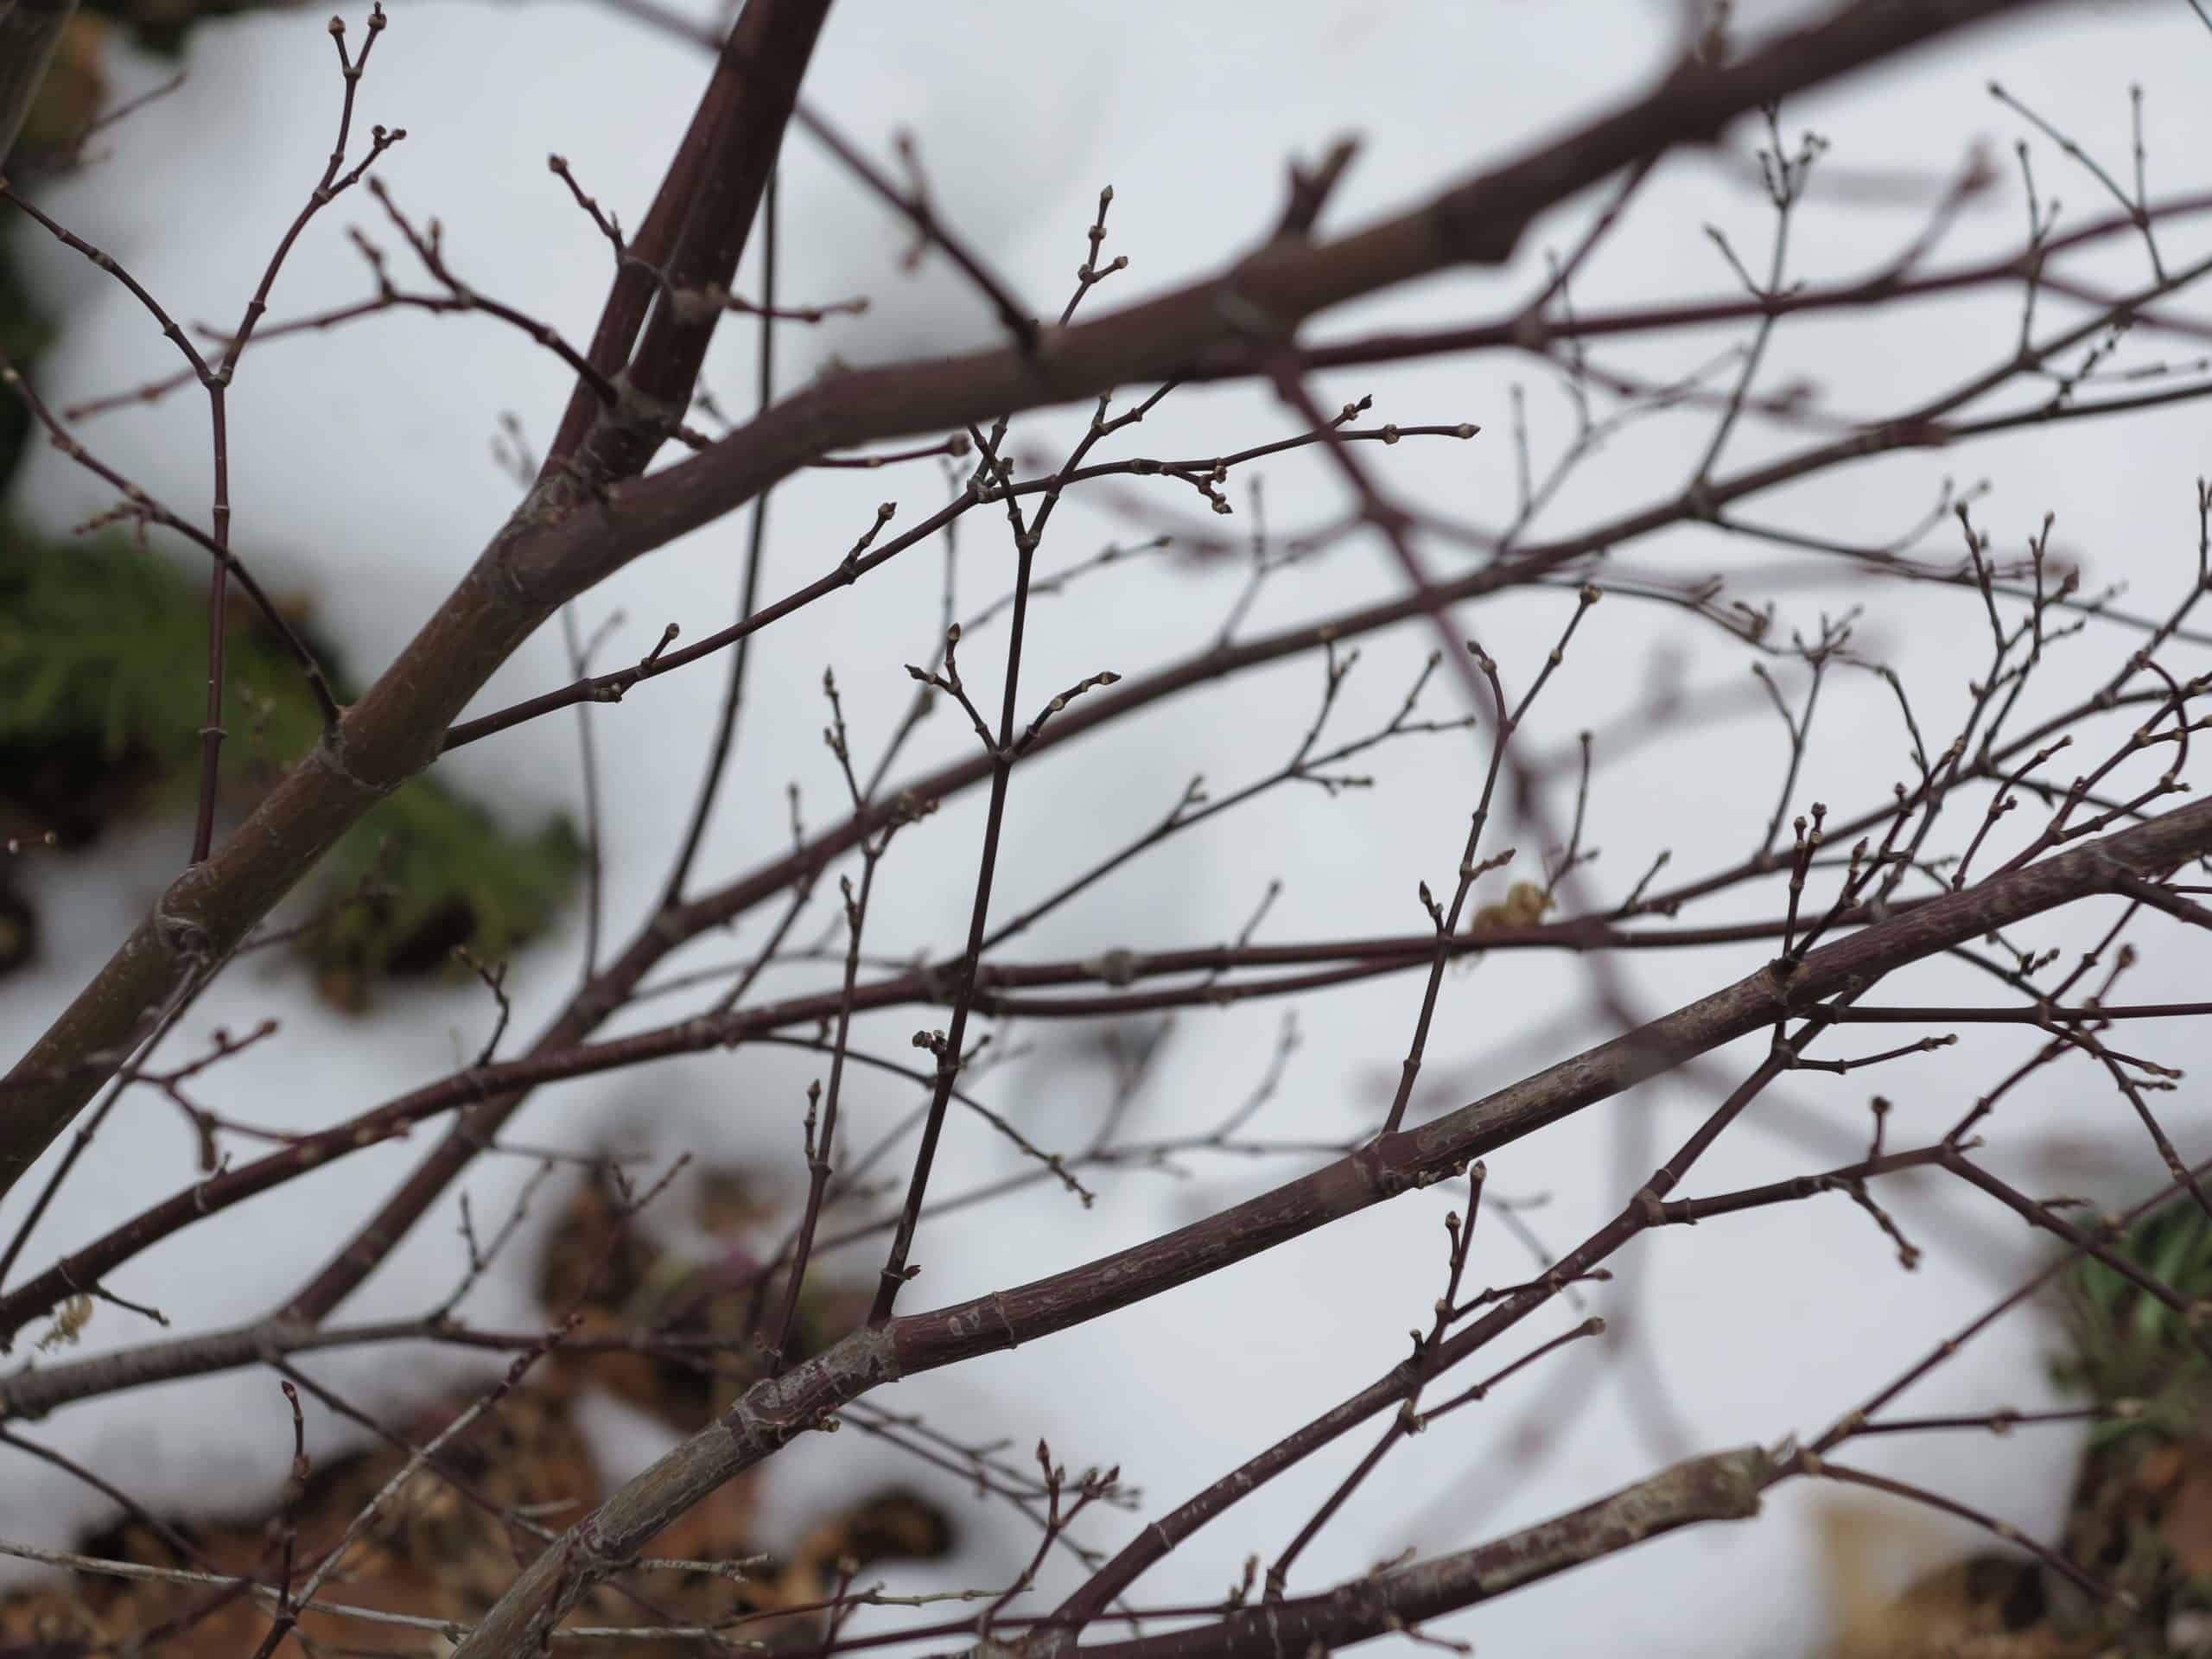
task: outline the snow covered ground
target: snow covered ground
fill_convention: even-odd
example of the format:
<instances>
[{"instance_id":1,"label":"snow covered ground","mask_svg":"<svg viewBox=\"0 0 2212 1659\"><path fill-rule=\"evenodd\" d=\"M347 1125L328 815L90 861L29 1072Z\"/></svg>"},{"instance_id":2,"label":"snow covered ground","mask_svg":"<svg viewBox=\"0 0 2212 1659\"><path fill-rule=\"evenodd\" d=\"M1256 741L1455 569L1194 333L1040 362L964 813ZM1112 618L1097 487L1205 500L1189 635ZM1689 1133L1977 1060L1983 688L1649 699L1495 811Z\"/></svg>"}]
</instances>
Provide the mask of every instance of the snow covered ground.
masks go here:
<instances>
[{"instance_id":1,"label":"snow covered ground","mask_svg":"<svg viewBox=\"0 0 2212 1659\"><path fill-rule=\"evenodd\" d=\"M1343 133L1363 142L1328 222L1344 227L1415 198L1640 86L1669 40L1669 9L1647 3L852 5L835 13L808 96L875 155L917 133L936 201L1039 308L1065 294L1102 184L1115 188L1108 251L1132 261L1098 306L1211 269L1278 211L1284 162ZM1642 1358L1578 1349L1413 1444L1300 1563L1318 1587L1413 1545L1434 1551L1572 1506L1637 1477L1659 1460L1816 1428L1923 1351L2038 1259L2019 1228L1948 1190L1914 1189L1895 1207L1929 1251L1916 1274L1843 1202L1658 1235L1636 1247ZM411 635L512 504L487 442L504 410L542 445L568 380L510 331L409 314L270 345L248 359L232 397L237 536L365 664ZM896 1389L889 1402L976 1436L1040 1434L1071 1465L1114 1463L1167 1507L1369 1379L1427 1322L1442 1261L1442 1191L1372 1211L1113 1319ZM363 114L410 131L380 168L398 201L443 226L455 270L572 337L587 337L609 270L606 247L545 168L553 150L633 223L690 109L701 58L608 9L399 2L364 84ZM181 317L226 321L321 165L338 89L320 18L282 12L200 28L185 86L114 133L105 164L45 204L113 251ZM1274 877L1286 883L1262 938L1411 931L1415 875L1446 883L1478 785L1479 758L1463 738L1405 741L1374 758L1378 787L1332 799L1277 794L1141 861L1035 929L1017 957L1205 944L1232 937ZM1994 79L2120 168L2129 86L2143 86L2153 194L2202 187L2212 36L2181 6L2088 5L2043 13L1789 106L1790 138L1810 127L1838 173L1950 173L1977 138L2007 168L2022 127L1983 85ZM1847 540L1899 534L1934 503L1942 479L1987 480L1977 512L2016 552L2049 511L2089 588L2128 582L2132 604L2163 611L2193 564L2202 406L1905 455L1823 476L1764 505L1759 516ZM1687 874L1743 856L1770 810L1784 754L1737 646L1675 613L1624 601L1601 606L1534 722L1548 747L1648 699L1664 652L1736 711L1708 731L1599 769L1592 799L1594 884L1623 894L1660 849ZM1821 1491L1786 1491L1758 1522L1681 1535L1447 1622L1495 1653L1580 1653L1631 1622L1649 1654L1794 1653L1822 1635ZM764 637L758 691L702 863L710 876L772 857L785 843L784 785L798 779L816 823L840 798L814 696L825 664L839 679L864 761L904 709L935 626L940 563L922 549ZM1011 911L1165 812L1194 771L1218 789L1287 757L1312 715L1319 666L1303 660L1160 708L1016 775L1001 891ZM387 995L365 1023L330 1012L295 977L235 974L193 1017L188 1043L273 1014L283 1035L218 1074L220 1102L240 1118L304 1129L442 1072L488 1018L467 986ZM903 231L804 137L793 137L783 175L784 295L812 302L866 293L863 316L785 333L784 385L799 385L825 355L880 361L984 342L989 315L942 259L902 274ZM421 1139L348 1160L194 1230L118 1277L182 1331L263 1314L419 1156ZM715 1054L545 1090L523 1120L529 1138L582 1147L601 1142L789 1160L812 1056ZM1039 1190L925 1230L908 1306L933 1305L1072 1264L1200 1214L1296 1166L1203 1166L1190 1183L1138 1172L1111 1176L1090 1211ZM264 1493L289 1456L272 1382L251 1373L119 1396L71 1410L38 1432L161 1503ZM1526 384L1540 463L1570 432L1567 404L1528 361L1497 354L1333 376L1328 404L1372 392L1376 421L1481 423L1475 442L1373 452L1408 499L1487 523L1510 516L1510 386ZM597 720L608 804L607 914L618 939L652 900L678 836L721 686L718 669L673 677ZM1692 1185L1711 1192L1853 1155L1878 1086L1897 1103L1892 1133L1936 1129L2029 1048L2018 1035L1976 1035L1878 1079L1812 1078L1723 1143ZM1778 335L1765 383L1817 379L1834 409L1901 408L2006 348L2018 315L2012 296L1967 296L1882 319L1817 319ZM0 1050L25 1046L92 971L174 870L187 838L178 822L149 823L27 879L47 920L48 956L0 994ZM1702 226L1763 261L1771 216L1757 190L1705 156L1671 162L1575 288L1585 308L1727 293L1735 286ZM1235 597L1242 567L1206 575L1123 569L1039 603L1024 682L1042 690L1105 668L1129 675L1207 639ZM1492 1192L1552 1196L1524 1219L1563 1249L1615 1211L1710 1091L1678 1078L1585 1115L1491 1160ZM1497 958L1448 979L1428 1076L1464 1099L1602 1033L1588 1020L1561 1027L1584 970L1570 958ZM1370 982L1299 1007L1304 1046L1270 1109L1273 1133L1342 1137L1386 1101L1419 996L1405 977ZM1783 620L1811 632L1821 610L1866 607L1858 639L1920 691L1924 720L1960 707L1982 626L1967 596L1923 588L1774 587ZM2006 1109L2008 1166L2044 1190L2138 1194L2158 1178L2123 1105L2061 1070ZM652 556L582 602L588 628L620 612L603 660L644 651L671 620L704 632L729 611L743 524L730 520ZM127 296L56 249L37 253L68 327L41 375L57 406L168 371L165 344ZM41 1230L28 1261L54 1254L174 1190L189 1149L171 1108L130 1099ZM856 478L814 473L778 493L765 589L772 596L827 569L889 499L904 522L942 500L932 464ZM1132 1129L1164 1135L1214 1121L1265 1071L1276 1005L1183 1015ZM904 841L886 867L871 944L950 955L967 907L980 798L956 802ZM1916 1478L2047 1532L2075 1448L2064 1430L2000 1442L1961 1436L1893 1449ZM1145 1599L1217 1596L1250 1551L1272 1555L1365 1444L1363 1435L1179 1549L1143 1583ZM1882 800L1904 774L1895 704L1869 676L1827 693L1798 804ZM1574 479L1541 528L1567 531L1677 486L1709 431L1663 418L1627 431ZM467 749L442 764L523 820L578 804L574 728L564 716ZM1096 1119L1107 1084L1064 1032L994 1077L992 1098L1039 1141L1075 1143ZM1511 278L1443 276L1329 318L1325 333L1491 315L1571 241L1590 203L1541 225ZM106 416L89 435L157 495L205 499L204 411L191 397ZM1131 453L1211 454L1289 431L1269 394L1243 386L1171 397L1133 436ZM2018 1318L1982 1339L1915 1397L1936 1406L2042 1402L2047 1330ZM1792 275L1830 280L1874 268L1911 239L1921 207L1843 210L1833 197L1795 227ZM340 222L375 228L373 204L351 198L318 224L285 267L272 317L357 299L365 290ZM1263 593L1255 628L1392 591L1380 544L1355 537ZM421 1311L456 1270L449 1209L429 1219L347 1307L348 1318ZM11 1458L0 1475L0 1535L60 1544L98 1497L45 1466ZM1533 673L1572 601L1562 593L1471 607L1456 619L1499 658L1510 686ZM855 1436L817 1437L773 1466L793 1517L892 1455ZM336 1353L318 1371L373 1401L411 1398L461 1374L439 1354ZM1429 647L1406 627L1368 641L1341 718L1345 732L1388 712ZM1625 982L1649 1014L1746 970L1758 953L1629 958ZM1268 521L1300 527L1341 511L1342 490L1321 460L1294 456L1264 469ZM1707 531L1678 530L1637 547L1632 561L1680 575L1789 567ZM528 1034L566 995L581 927L517 963L517 1033ZM1988 257L2016 247L2024 211L2005 187L1962 218L1939 258ZM1071 495L1043 555L1046 571L1135 537L1125 522ZM61 527L107 504L60 455L42 454L28 505ZM954 1582L1005 1579L1028 1541L977 1507ZM485 692L481 708L566 677L557 631L534 639ZM960 566L971 612L1005 585L1003 537L971 518ZM1601 360L1652 374L1680 371L1739 341L1724 330ZM2108 210L2081 171L2040 143L2039 183L2066 202L2063 227ZM944 1191L1012 1169L1011 1154L957 1121ZM2055 668L2045 696L2109 672L2133 646L2107 631ZM733 327L709 367L719 397L744 408L753 371L747 330ZM1514 1237L1485 1224L1470 1276L1508 1283L1531 1270ZM2173 1095L2168 1120L2185 1157L2212 1153L2197 1095ZM2132 994L2179 1000L2189 958L2153 952ZM868 1124L912 1103L880 1079L855 1078L850 1109ZM652 1431L604 1413L619 1473L652 1451ZM467 1177L474 1200L496 1210L526 1172L484 1162ZM499 1279L480 1292L479 1317L531 1317L526 1285ZM1026 417L1023 452L1056 453L1077 416ZM1729 453L1739 464L1802 441L1748 423ZM949 717L918 741L906 772L963 747ZM1594 1393L1538 1447L1529 1438L1595 1368ZM862 1040L903 1049L915 1011L863 1022ZM82 1352L146 1338L102 1309ZM1910 1548L1951 1548L1967 1535L1898 1518ZM734 959L760 935L702 942L679 965ZM995 682L1001 637L982 636L971 673ZM2141 280L2139 247L2115 247L2113 283ZM2078 941L2084 922L2038 927L2050 944ZM1090 1531L1116 1547L1133 1522L1112 1516Z\"/></svg>"}]
</instances>

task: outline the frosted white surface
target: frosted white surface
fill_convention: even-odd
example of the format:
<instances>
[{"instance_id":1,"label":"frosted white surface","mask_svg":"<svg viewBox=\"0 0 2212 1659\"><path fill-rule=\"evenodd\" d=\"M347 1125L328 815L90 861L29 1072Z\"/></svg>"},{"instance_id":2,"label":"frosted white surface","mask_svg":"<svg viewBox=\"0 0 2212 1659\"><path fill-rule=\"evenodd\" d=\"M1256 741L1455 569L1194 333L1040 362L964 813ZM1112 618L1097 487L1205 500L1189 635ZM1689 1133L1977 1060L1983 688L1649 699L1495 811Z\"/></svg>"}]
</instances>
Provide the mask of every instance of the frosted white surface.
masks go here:
<instances>
[{"instance_id":1,"label":"frosted white surface","mask_svg":"<svg viewBox=\"0 0 2212 1659\"><path fill-rule=\"evenodd\" d=\"M1658 7L855 3L835 14L808 95L875 156L917 134L941 210L1040 308L1058 305L1081 253L1097 187L1116 188L1108 251L1133 266L1087 303L1117 304L1211 269L1272 220L1287 156L1356 130L1364 144L1327 222L1344 228L1417 197L1642 86L1668 41ZM1638 1244L1631 1312L1649 1360L1579 1348L1413 1444L1302 1558L1298 1583L1318 1588L1409 1546L1440 1549L1587 1501L1661 1459L1819 1428L2011 1283L2037 1255L2009 1217L1965 1194L1919 1187L1897 1200L1929 1257L1915 1275L1843 1200L1669 1232ZM542 445L569 378L550 357L486 320L401 315L252 353L231 402L237 538L275 584L310 592L358 664L378 664L423 621L512 505L486 441L505 410ZM887 1402L975 1437L1041 1435L1071 1465L1116 1462L1161 1508L1178 1502L1398 1358L1408 1327L1427 1323L1443 1243L1440 1191L1388 1206L1093 1325L895 1390ZM608 276L607 250L544 168L555 150L634 225L702 83L702 59L592 6L401 3L376 50L361 105L410 136L378 169L418 219L435 215L466 278L585 339ZM106 167L50 194L50 208L115 251L180 317L227 321L328 144L337 79L319 18L283 13L201 27L191 38L190 81L114 134ZM1449 884L1479 760L1465 739L1427 739L1375 755L1374 791L1280 793L1140 861L1017 944L1017 957L1211 943L1233 935L1274 876L1287 884L1262 936L1283 940L1420 926L1415 877ZM2122 166L2130 80L2144 86L2154 192L2202 187L2187 162L2212 140L2212 37L2180 5L2041 11L2005 35L1980 35L1783 111L1824 134L1837 170L1948 171L1977 138L2002 162L2020 125L1982 90L1994 78ZM1978 512L2002 548L2016 551L2047 511L2096 588L2130 583L2132 604L2162 611L2193 568L2190 482L2204 465L2202 405L1839 471L1754 515L1872 542L1900 532L1934 501L1940 480L1993 486ZM1779 722L1749 697L1745 653L1678 613L1620 600L1603 605L1537 709L1534 736L1548 748L1649 696L1662 652L1692 652L1691 685L1733 700L1706 734L1600 769L1595 891L1618 896L1662 847L1687 876L1750 850L1777 785ZM1825 1628L1818 1522L1834 1493L1790 1490L1758 1521L1641 1550L1447 1622L1446 1631L1519 1656L1570 1655L1636 1630L1660 1655L1801 1651ZM910 690L902 664L929 651L940 564L921 548L760 640L753 709L702 868L710 877L750 867L785 844L783 786L801 781L812 823L841 798L813 687L832 664L870 761ZM1054 753L1016 778L998 913L1046 892L1166 810L1193 771L1221 788L1274 766L1295 745L1319 690L1319 664L1301 660L1159 708L1102 741ZM296 1128L359 1109L442 1072L489 1010L469 987L387 995L367 1024L320 1005L297 977L234 974L189 1023L283 1021L283 1037L218 1072L210 1096L239 1118ZM904 229L797 137L785 149L782 290L790 300L867 295L866 317L785 335L784 384L835 351L850 363L957 349L993 337L989 316L941 259L898 270ZM429 1138L344 1161L193 1230L115 1277L183 1331L257 1317L319 1265L336 1230L366 1215ZM238 1374L99 1402L35 1427L151 1503L251 1498L282 1479L289 1443L272 1381ZM529 1138L788 1158L795 1191L804 1055L716 1054L544 1090L522 1120ZM932 1306L1071 1264L1176 1224L1301 1166L1202 1164L1183 1184L1133 1172L1090 1211L1042 1189L923 1230L907 1306ZM1377 420L1478 423L1474 443L1373 449L1392 488L1463 518L1496 523L1511 512L1510 385L1526 383L1541 464L1568 435L1567 403L1548 376L1509 354L1357 372L1330 379L1324 403L1373 392ZM1717 1191L1854 1156L1878 1086L1900 1141L1936 1130L2027 1052L2002 1030L1888 1070L1776 1090L1756 1116L1805 1131L1776 1137L1755 1122L1722 1141L1691 1189ZM1866 605L1859 640L1920 690L1923 722L1948 729L1986 637L1971 600L1928 588L1849 589L1810 561L1671 531L1626 556L1678 575L1756 565L1791 579L1740 589L1809 632L1820 612ZM660 680L597 722L607 806L609 932L626 937L656 893L714 721L720 666ZM2010 296L1821 320L1777 337L1765 382L1816 378L1827 405L1849 415L1898 408L1990 361L2008 346L2018 308ZM1526 1218L1562 1250L1616 1209L1751 1049L1604 1106L1491 1160L1495 1192L1554 1195ZM29 869L48 956L0 994L0 1048L18 1052L76 989L175 869L188 830L174 821ZM1024 684L1040 695L1110 666L1128 675L1211 638L1242 578L1127 569L1039 603ZM1703 232L1763 263L1770 215L1709 159L1679 159L1576 286L1583 308L1726 293L1734 286ZM1582 969L1525 954L1449 976L1423 1096L1429 1109L1602 1034L1580 1007ZM1281 1136L1346 1136L1386 1103L1418 1000L1408 976L1299 1005L1306 1046L1264 1124ZM1998 1125L2031 1186L2106 1197L2140 1192L2158 1177L2123 1103L2084 1071L2046 1073ZM721 625L742 554L741 518L658 552L582 603L586 626L623 613L604 660ZM175 1109L128 1098L26 1258L42 1264L173 1189L189 1170ZM804 583L837 558L885 499L902 524L944 499L935 467L810 475L778 493L765 593ZM68 315L43 389L56 405L168 372L168 347L129 297L57 249L38 266ZM1864 1459L2048 1530L2075 1448L2064 1432L1878 1446ZM1184 1015L1132 1128L1163 1135L1212 1122L1263 1071L1281 1008L1273 1004ZM965 922L979 797L951 803L886 866L871 944L951 955ZM1218 1596L1252 1550L1269 1558L1368 1442L1363 1431L1182 1548L1141 1587L1170 1603ZM1888 694L1864 675L1834 681L1796 808L1820 798L1842 811L1885 798L1904 755ZM465 751L441 772L520 823L578 801L572 722L549 719ZM1701 420L1633 428L1571 483L1541 530L1565 531L1680 485L1708 429ZM87 434L100 452L181 510L207 488L204 410L192 397L105 417ZM1078 1142L1106 1097L1104 1076L1071 1062L1071 1033L1027 1031L1037 1054L993 1075L990 1096L1035 1139ZM1332 316L1316 334L1494 315L1587 219L1586 200L1540 225L1511 281L1453 276ZM1254 389L1173 397L1120 453L1209 454L1284 434L1295 423ZM1925 1406L2045 1403L2047 1330L2012 1319L1916 1396ZM1796 226L1792 272L1816 281L1873 268L1917 228L1919 211L1829 205ZM1383 550L1357 538L1269 585L1256 630L1394 590ZM779 1523L794 1531L858 1471L929 1481L854 1433L800 1445L774 1465ZM345 222L378 228L366 197L331 212L292 256L276 295L277 318L359 297ZM450 1207L419 1229L345 1312L349 1319L416 1313L457 1271ZM0 1533L64 1544L97 1497L45 1466L10 1458L0 1475ZM1469 609L1455 619L1526 684L1570 601L1556 592ZM435 1352L343 1353L315 1374L390 1406L448 1382L465 1363ZM1629 958L1624 982L1648 1014L1747 970L1758 951ZM1418 628L1366 641L1341 729L1394 705L1429 645ZM515 963L518 1039L527 1039L573 982L581 929L572 925ZM1278 528L1325 521L1343 505L1340 486L1313 457L1265 468L1268 518ZM1004 1580L1028 1538L949 1488L970 1541L952 1582ZM1046 572L1140 532L1072 495L1047 543ZM2024 216L2008 178L1946 243L1946 260L2010 250ZM30 509L55 527L107 505L97 484L41 454ZM972 1119L955 1119L938 1190L953 1191L1014 1166ZM963 527L962 608L1001 593L1010 566L998 524ZM491 708L565 677L556 631L521 651L477 705ZM1617 366L1680 372L1745 337L1714 332L1602 357ZM2038 178L2066 225L2107 210L2080 171L2038 148ZM2130 984L2139 1001L2191 995L2186 942L2162 941ZM2108 630L2076 647L2044 695L2109 673L2133 637ZM849 1096L858 1127L888 1122L912 1093L865 1071ZM734 409L752 378L747 330L718 346L709 381ZM1494 1222L1470 1276L1492 1283L1526 1276L1529 1261ZM1080 429L1070 412L1023 418L1023 453L1057 454ZM2208 1153L2199 1096L2166 1096L2184 1156ZM941 1018L914 1009L864 1022L881 1052ZM652 1437L615 1413L601 1439L626 1474ZM967 734L940 716L902 772L962 751ZM1804 441L1748 423L1729 451L1735 465ZM484 1322L531 1316L525 1285L487 1284ZM495 1211L524 1169L480 1164L467 1186ZM81 1352L151 1333L104 1308ZM730 959L760 935L702 941L678 965ZM977 637L969 672L995 686L1003 636ZM1500 1363L1572 1317L1548 1314L1498 1350ZM1166 483L1149 496L1186 521L1202 503ZM1954 1548L1950 1532L1900 1517L1900 1538ZM2140 250L2115 245L2106 270L2140 281ZM1931 972L1904 984L1931 1001L1963 982ZM2079 943L2086 920L2031 930L2036 943ZM1108 1516L1090 1540L1116 1548L1135 1522ZM1595 1387L1539 1449L1529 1434Z\"/></svg>"}]
</instances>

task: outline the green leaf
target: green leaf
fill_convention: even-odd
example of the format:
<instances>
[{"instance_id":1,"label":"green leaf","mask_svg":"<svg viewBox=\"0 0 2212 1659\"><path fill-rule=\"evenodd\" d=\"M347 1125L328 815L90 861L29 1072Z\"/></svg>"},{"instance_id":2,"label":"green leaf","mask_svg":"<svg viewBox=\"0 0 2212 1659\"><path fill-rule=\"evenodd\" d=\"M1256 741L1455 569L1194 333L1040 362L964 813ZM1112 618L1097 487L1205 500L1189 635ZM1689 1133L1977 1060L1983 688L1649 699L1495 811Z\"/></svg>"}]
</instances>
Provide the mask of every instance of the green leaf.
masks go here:
<instances>
[{"instance_id":1,"label":"green leaf","mask_svg":"<svg viewBox=\"0 0 2212 1659\"><path fill-rule=\"evenodd\" d=\"M52 543L0 521L0 613L10 623L0 640L0 798L34 819L64 810L92 830L125 798L110 780L150 776L159 793L179 801L191 790L206 673L204 572L182 569L120 537ZM365 1005L377 980L445 968L456 945L490 963L505 957L545 928L575 884L584 854L573 828L558 819L520 835L435 780L416 779L378 805L325 857L311 893L322 922L303 934L300 948L329 995L347 1007ZM221 779L225 810L239 814L321 738L321 715L296 663L266 624L240 609L228 633ZM326 643L308 640L345 696L342 674ZM54 788L75 788L78 796L57 803ZM48 795L24 799L35 779Z\"/></svg>"}]
</instances>

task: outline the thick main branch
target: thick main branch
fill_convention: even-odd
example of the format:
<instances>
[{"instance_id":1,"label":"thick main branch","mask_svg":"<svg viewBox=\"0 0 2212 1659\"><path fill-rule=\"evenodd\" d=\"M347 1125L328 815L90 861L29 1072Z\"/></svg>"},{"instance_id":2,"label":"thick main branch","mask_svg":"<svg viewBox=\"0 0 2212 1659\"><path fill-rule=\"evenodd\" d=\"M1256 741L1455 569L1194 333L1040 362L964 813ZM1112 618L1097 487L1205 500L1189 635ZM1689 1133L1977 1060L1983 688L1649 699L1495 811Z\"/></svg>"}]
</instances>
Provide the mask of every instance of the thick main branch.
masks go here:
<instances>
[{"instance_id":1,"label":"thick main branch","mask_svg":"<svg viewBox=\"0 0 2212 1659\"><path fill-rule=\"evenodd\" d=\"M2212 850L2212 802L2202 802L1953 894L1809 953L1785 974L1772 965L1635 1030L1414 1128L1384 1135L1360 1151L1204 1220L1074 1268L974 1300L858 1332L781 1376L753 1387L721 1418L642 1472L536 1560L455 1656L459 1659L506 1659L530 1652L574 1603L709 1492L880 1385L1067 1330L1206 1275L1461 1168L1471 1160L1831 996L1858 994L1897 969L2072 901L2110 891L2122 876L2153 877Z\"/></svg>"},{"instance_id":2,"label":"thick main branch","mask_svg":"<svg viewBox=\"0 0 2212 1659\"><path fill-rule=\"evenodd\" d=\"M576 504L615 486L623 467L642 468L667 426L658 394L601 411L601 468L549 469L447 600L371 690L276 786L236 832L174 883L86 988L0 1083L0 1198L127 1058L181 985L218 970L240 940L372 806L437 758L445 728L494 671L575 588L546 595L518 574L535 566L537 543L582 518ZM715 224L677 238L673 257L705 245L686 267L710 275L734 261L770 171L829 0L754 0L734 32L671 175L695 179L694 194L717 208ZM671 323L669 340L650 334L639 359L641 368L689 379L703 342Z\"/></svg>"}]
</instances>

